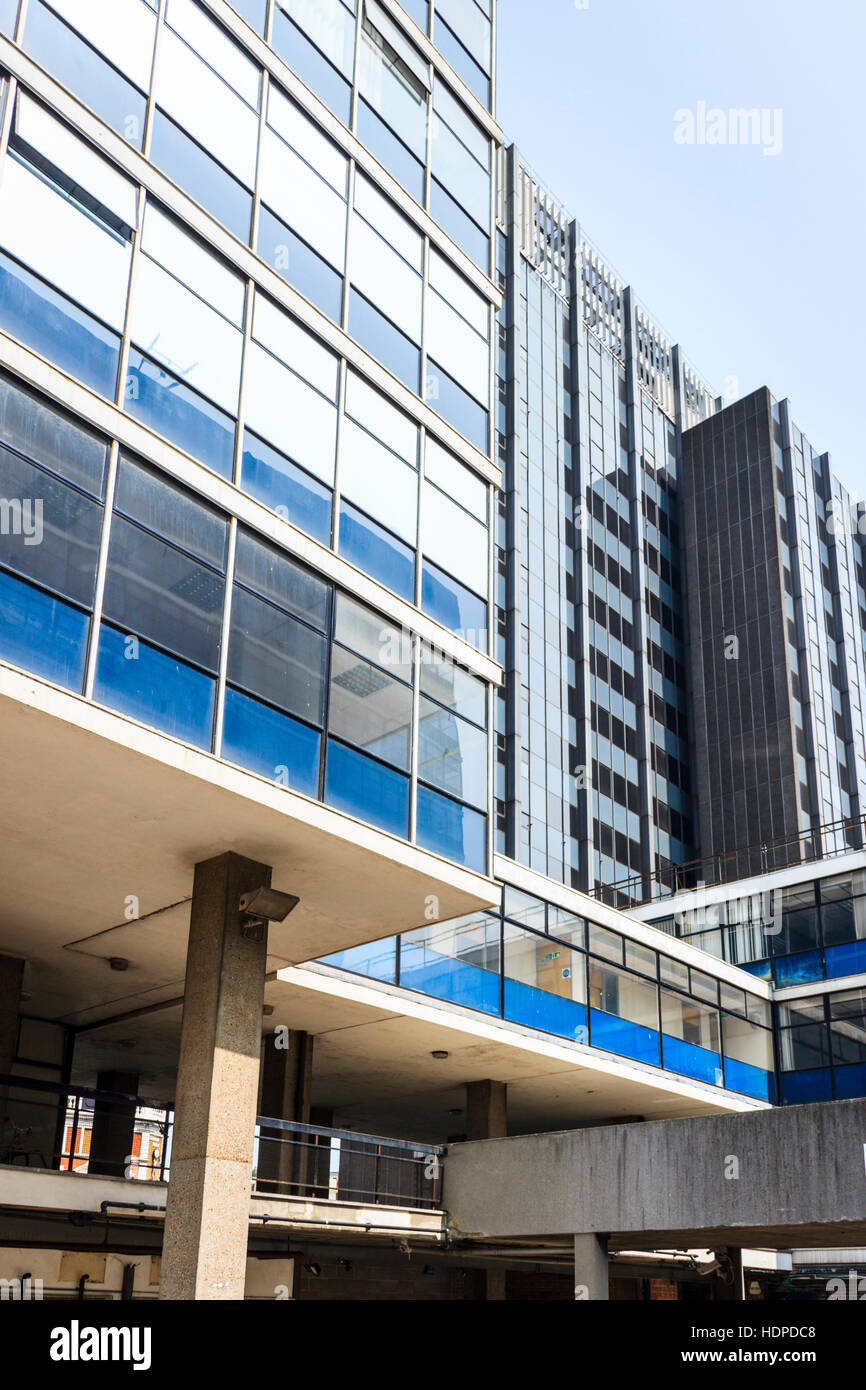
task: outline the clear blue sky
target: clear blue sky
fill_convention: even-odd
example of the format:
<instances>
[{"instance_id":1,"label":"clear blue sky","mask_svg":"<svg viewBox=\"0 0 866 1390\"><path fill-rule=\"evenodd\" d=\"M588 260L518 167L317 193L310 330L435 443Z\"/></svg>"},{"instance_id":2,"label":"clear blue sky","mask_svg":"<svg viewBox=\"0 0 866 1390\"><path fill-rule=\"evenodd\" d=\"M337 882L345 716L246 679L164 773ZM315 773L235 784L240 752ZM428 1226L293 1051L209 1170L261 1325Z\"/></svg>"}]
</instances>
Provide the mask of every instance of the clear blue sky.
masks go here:
<instances>
[{"instance_id":1,"label":"clear blue sky","mask_svg":"<svg viewBox=\"0 0 866 1390\"><path fill-rule=\"evenodd\" d=\"M763 384L791 401L795 419L818 452L829 451L836 471L856 497L866 497L861 352L866 316L866 123L863 116L866 3L856 0L587 0L498 0L498 120L540 180L582 225L584 231L719 395L737 379L739 396ZM676 143L675 112L696 109L701 101L709 108L758 108L782 112L780 154L766 157L759 146Z\"/></svg>"}]
</instances>

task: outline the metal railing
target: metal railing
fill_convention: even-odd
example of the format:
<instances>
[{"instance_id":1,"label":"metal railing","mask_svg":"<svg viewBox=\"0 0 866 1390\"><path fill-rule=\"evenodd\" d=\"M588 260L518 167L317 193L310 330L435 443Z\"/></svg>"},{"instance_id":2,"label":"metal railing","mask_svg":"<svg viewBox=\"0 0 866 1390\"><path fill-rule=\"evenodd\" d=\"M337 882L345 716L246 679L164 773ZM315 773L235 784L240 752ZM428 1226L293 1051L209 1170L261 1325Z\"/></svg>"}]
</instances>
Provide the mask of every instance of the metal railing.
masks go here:
<instances>
[{"instance_id":1,"label":"metal railing","mask_svg":"<svg viewBox=\"0 0 866 1390\"><path fill-rule=\"evenodd\" d=\"M254 1191L259 1194L268 1192L322 1201L435 1209L441 1205L443 1148L362 1133L261 1117L257 1120L254 1162Z\"/></svg>"},{"instance_id":2,"label":"metal railing","mask_svg":"<svg viewBox=\"0 0 866 1390\"><path fill-rule=\"evenodd\" d=\"M174 1112L172 1103L144 1102L135 1096L24 1077L0 1074L0 1165L18 1165L79 1174L96 1173L157 1182L169 1181ZM256 1118L252 1191L328 1202L435 1209L441 1205L443 1147L265 1117ZM112 1162L91 1152L94 1123L122 1120L132 1125L132 1153Z\"/></svg>"},{"instance_id":3,"label":"metal railing","mask_svg":"<svg viewBox=\"0 0 866 1390\"><path fill-rule=\"evenodd\" d=\"M124 1093L87 1088L71 1083L55 1083L33 1078L0 1074L0 1163L80 1173L98 1171L104 1175L121 1176L136 1180L161 1182L167 1180L173 1122L173 1105L164 1102L148 1101ZM133 1117L133 1151L123 1157L123 1162L98 1161L97 1169L91 1164L91 1142L95 1123L116 1121L121 1117Z\"/></svg>"},{"instance_id":4,"label":"metal railing","mask_svg":"<svg viewBox=\"0 0 866 1390\"><path fill-rule=\"evenodd\" d=\"M743 878L852 853L866 846L866 815L825 823L817 827L775 840L751 843L726 852L656 869L650 874L636 874L610 884L596 885L589 894L612 907L636 906L695 888L717 886Z\"/></svg>"}]
</instances>

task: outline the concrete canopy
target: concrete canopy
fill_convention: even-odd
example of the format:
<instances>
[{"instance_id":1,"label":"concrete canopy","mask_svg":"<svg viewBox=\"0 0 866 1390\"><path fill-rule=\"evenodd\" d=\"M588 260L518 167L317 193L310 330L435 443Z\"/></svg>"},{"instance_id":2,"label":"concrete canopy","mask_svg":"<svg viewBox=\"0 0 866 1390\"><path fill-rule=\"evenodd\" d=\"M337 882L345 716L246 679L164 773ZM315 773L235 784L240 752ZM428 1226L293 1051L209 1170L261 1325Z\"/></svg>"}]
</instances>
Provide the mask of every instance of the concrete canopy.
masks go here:
<instances>
[{"instance_id":1,"label":"concrete canopy","mask_svg":"<svg viewBox=\"0 0 866 1390\"><path fill-rule=\"evenodd\" d=\"M0 952L27 959L28 1013L73 1023L89 1022L171 998L182 992L194 865L229 850L273 866L273 887L298 895L301 903L283 924L270 925L269 969L323 955L419 925L433 896L442 921L497 903L500 890L489 880L336 811L0 664L0 839L4 848L0 896ZM108 969L112 957L130 962L124 974Z\"/></svg>"}]
</instances>

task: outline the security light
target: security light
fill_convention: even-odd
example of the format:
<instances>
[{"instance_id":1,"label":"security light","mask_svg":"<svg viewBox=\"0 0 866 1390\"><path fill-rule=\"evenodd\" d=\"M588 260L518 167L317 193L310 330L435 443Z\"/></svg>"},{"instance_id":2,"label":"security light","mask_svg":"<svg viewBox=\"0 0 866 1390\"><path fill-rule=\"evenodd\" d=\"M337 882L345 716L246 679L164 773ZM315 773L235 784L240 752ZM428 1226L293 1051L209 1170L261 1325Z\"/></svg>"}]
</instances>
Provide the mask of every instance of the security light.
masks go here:
<instances>
[{"instance_id":1,"label":"security light","mask_svg":"<svg viewBox=\"0 0 866 1390\"><path fill-rule=\"evenodd\" d=\"M264 939L268 921L283 921L298 904L300 898L264 886L241 895L239 906L241 920L240 932L242 936L258 943Z\"/></svg>"}]
</instances>

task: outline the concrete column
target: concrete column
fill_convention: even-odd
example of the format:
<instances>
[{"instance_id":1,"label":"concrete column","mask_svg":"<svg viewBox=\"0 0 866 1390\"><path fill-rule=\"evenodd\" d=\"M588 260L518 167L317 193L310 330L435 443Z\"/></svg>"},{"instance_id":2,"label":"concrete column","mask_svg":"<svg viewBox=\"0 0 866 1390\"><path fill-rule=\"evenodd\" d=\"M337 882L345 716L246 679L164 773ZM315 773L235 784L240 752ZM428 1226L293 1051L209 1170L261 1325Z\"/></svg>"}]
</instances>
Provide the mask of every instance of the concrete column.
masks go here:
<instances>
[{"instance_id":1,"label":"concrete column","mask_svg":"<svg viewBox=\"0 0 866 1390\"><path fill-rule=\"evenodd\" d=\"M574 1235L574 1253L575 1299L583 1301L607 1301L609 1297L609 1271L607 1241L607 1236L590 1233Z\"/></svg>"},{"instance_id":2,"label":"concrete column","mask_svg":"<svg viewBox=\"0 0 866 1390\"><path fill-rule=\"evenodd\" d=\"M92 1124L88 1170L92 1174L124 1176L129 1157L132 1153L137 1102L134 1098L137 1094L139 1079L137 1074L111 1071L97 1073L97 1089L134 1097L130 1100L96 1101Z\"/></svg>"},{"instance_id":3,"label":"concrete column","mask_svg":"<svg viewBox=\"0 0 866 1390\"><path fill-rule=\"evenodd\" d=\"M270 884L271 868L230 852L195 866L170 1179L164 1234L160 1298L167 1300L243 1300L244 1293L255 1124L259 1082L262 1010L267 946L266 936L242 935L239 903L242 894Z\"/></svg>"},{"instance_id":4,"label":"concrete column","mask_svg":"<svg viewBox=\"0 0 866 1390\"><path fill-rule=\"evenodd\" d=\"M486 1079L466 1084L466 1141L507 1137L507 1088L506 1083ZM498 1269L484 1270L485 1298L489 1301L505 1301L505 1271Z\"/></svg>"},{"instance_id":5,"label":"concrete column","mask_svg":"<svg viewBox=\"0 0 866 1390\"><path fill-rule=\"evenodd\" d=\"M23 980L24 963L21 959L0 955L0 1074L11 1074L17 1048L20 1002ZM9 1136L7 1132L7 1116L9 1088L0 1085L0 1152L5 1151Z\"/></svg>"},{"instance_id":6,"label":"concrete column","mask_svg":"<svg viewBox=\"0 0 866 1390\"><path fill-rule=\"evenodd\" d=\"M507 1090L506 1083L489 1080L482 1080L466 1084L466 1137L467 1141L506 1137L507 1133Z\"/></svg>"},{"instance_id":7,"label":"concrete column","mask_svg":"<svg viewBox=\"0 0 866 1390\"><path fill-rule=\"evenodd\" d=\"M300 1030L276 1031L264 1035L262 1043L261 1078L259 1116L310 1124L310 1114L314 1037ZM308 1141L298 1134L298 1144L284 1142L291 1137L290 1132L275 1129L270 1131L263 1126L261 1130L257 1164L257 1184L265 1189L288 1195L304 1195L313 1157Z\"/></svg>"}]
</instances>

